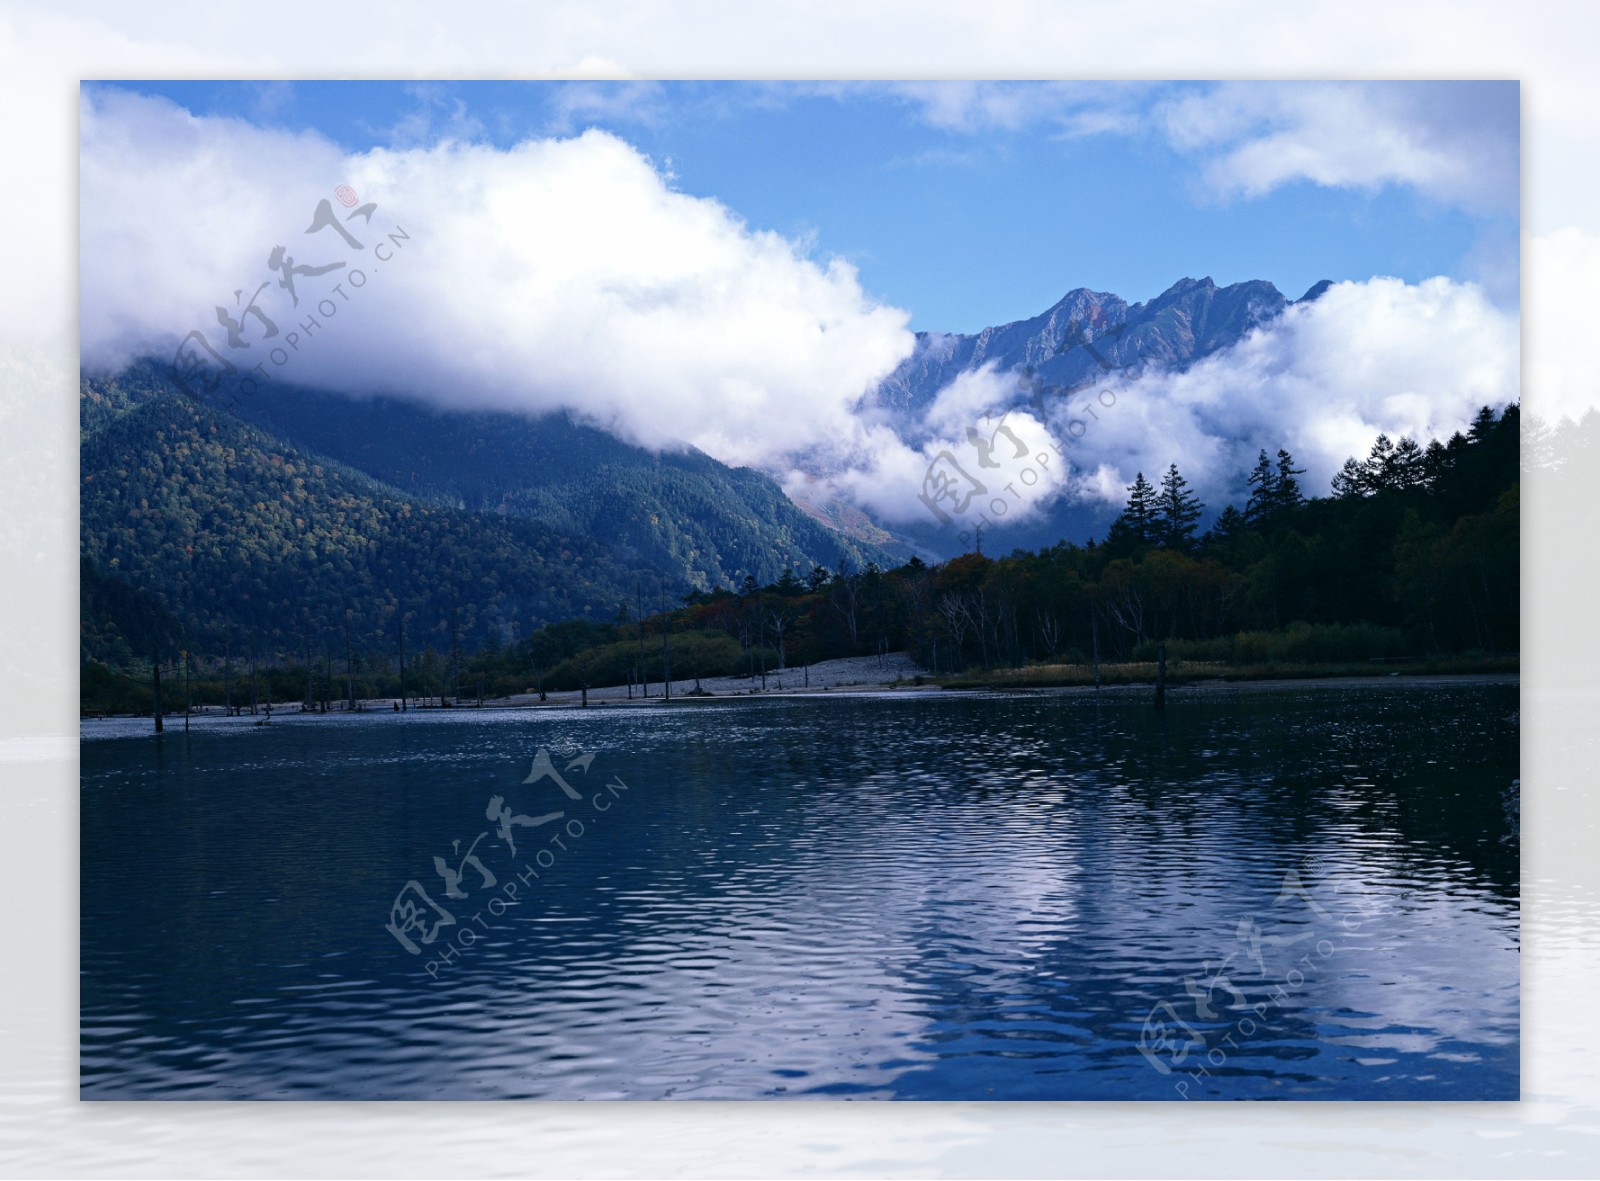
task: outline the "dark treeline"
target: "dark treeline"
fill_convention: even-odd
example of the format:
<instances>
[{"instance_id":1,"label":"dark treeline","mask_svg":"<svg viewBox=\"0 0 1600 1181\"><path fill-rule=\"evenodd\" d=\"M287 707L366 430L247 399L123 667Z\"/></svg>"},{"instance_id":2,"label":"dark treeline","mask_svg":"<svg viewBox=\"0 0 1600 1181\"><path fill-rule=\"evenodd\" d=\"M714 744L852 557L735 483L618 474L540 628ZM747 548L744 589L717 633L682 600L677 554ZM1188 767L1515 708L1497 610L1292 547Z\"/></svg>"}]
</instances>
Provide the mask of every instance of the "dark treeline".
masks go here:
<instances>
[{"instance_id":1,"label":"dark treeline","mask_svg":"<svg viewBox=\"0 0 1600 1181\"><path fill-rule=\"evenodd\" d=\"M935 673L1043 662L1125 661L1147 658L1158 642L1191 659L1230 661L1337 661L1469 653L1508 654L1518 650L1519 412L1513 405L1500 415L1485 407L1468 432L1426 445L1379 436L1367 457L1347 462L1327 496L1307 496L1290 453L1263 454L1245 480L1250 493L1244 504L1224 506L1207 532L1197 528L1205 510L1174 463L1154 485L1139 473L1106 540L993 557L974 552L932 567L916 559L900 567L789 572L773 584L691 594L682 608L640 620L625 609L614 624L568 624L542 630L522 643L475 656L471 668L495 689L572 688L661 679L664 655L674 678L771 671L837 657L905 650Z\"/></svg>"},{"instance_id":2,"label":"dark treeline","mask_svg":"<svg viewBox=\"0 0 1600 1181\"><path fill-rule=\"evenodd\" d=\"M1206 511L1174 463L1153 484L1139 472L1106 539L996 557L973 552L943 563L787 570L773 583L691 593L673 610L660 610L662 590L639 587L609 621L573 620L467 646L452 627L451 604L426 623L413 620L403 649L399 621L384 639L324 629L266 657L225 652L182 653L184 629L157 601L84 564L84 592L116 620L129 647L163 653L167 702L190 700L243 707L272 698L327 708L374 696L449 703L516 693L656 682L731 675L762 679L826 659L905 650L936 674L1025 664L1147 660L1161 642L1178 658L1239 662L1343 661L1472 653L1505 654L1518 650L1519 412L1515 404L1498 416L1485 407L1466 433L1425 445L1379 436L1366 458L1349 460L1326 496L1307 496L1290 453L1260 454L1243 505L1226 505L1203 534L1197 525ZM139 678L85 665L84 708L149 710L149 687ZM1598 419L1567 433L1575 446L1600 432Z\"/></svg>"}]
</instances>

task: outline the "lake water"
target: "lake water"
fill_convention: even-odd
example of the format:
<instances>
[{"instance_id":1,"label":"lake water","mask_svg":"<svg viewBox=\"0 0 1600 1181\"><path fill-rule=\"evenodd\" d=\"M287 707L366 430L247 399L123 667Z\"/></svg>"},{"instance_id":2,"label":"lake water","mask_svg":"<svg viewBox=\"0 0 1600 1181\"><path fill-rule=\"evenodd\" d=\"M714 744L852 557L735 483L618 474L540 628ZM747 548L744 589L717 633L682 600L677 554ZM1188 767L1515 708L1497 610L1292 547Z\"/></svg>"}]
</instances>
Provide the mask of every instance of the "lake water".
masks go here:
<instances>
[{"instance_id":1,"label":"lake water","mask_svg":"<svg viewBox=\"0 0 1600 1181\"><path fill-rule=\"evenodd\" d=\"M906 695L674 702L671 706L276 717L269 727L217 720L153 739L148 720L85 723L81 754L81 1092L87 1098L1517 1099L1519 1086L1519 856L1504 793L1518 773L1518 691L1512 684L1175 691L1163 715L1142 694ZM527 784L541 749L576 801L549 775ZM451 899L433 858L460 875Z\"/></svg>"}]
</instances>

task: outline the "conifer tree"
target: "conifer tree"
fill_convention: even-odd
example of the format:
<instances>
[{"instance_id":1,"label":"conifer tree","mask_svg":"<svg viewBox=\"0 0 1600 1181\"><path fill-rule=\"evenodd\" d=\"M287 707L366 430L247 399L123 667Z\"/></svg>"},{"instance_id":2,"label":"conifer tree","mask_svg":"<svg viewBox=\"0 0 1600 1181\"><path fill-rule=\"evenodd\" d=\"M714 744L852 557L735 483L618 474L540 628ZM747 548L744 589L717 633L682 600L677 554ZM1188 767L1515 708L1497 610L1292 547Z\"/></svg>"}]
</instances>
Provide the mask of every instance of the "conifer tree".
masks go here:
<instances>
[{"instance_id":1,"label":"conifer tree","mask_svg":"<svg viewBox=\"0 0 1600 1181\"><path fill-rule=\"evenodd\" d=\"M1277 496L1277 476L1265 450L1259 452L1258 462L1246 479L1252 488L1244 514L1245 519L1250 527L1259 528L1265 525L1272 515Z\"/></svg>"},{"instance_id":2,"label":"conifer tree","mask_svg":"<svg viewBox=\"0 0 1600 1181\"><path fill-rule=\"evenodd\" d=\"M1391 462L1393 486L1400 488L1410 488L1422 486L1426 482L1425 459L1424 453L1415 440L1404 436L1396 446Z\"/></svg>"},{"instance_id":3,"label":"conifer tree","mask_svg":"<svg viewBox=\"0 0 1600 1181\"><path fill-rule=\"evenodd\" d=\"M1221 512L1211 528L1202 539L1204 545L1227 545L1248 531L1249 525L1246 515L1232 505L1228 505Z\"/></svg>"},{"instance_id":4,"label":"conifer tree","mask_svg":"<svg viewBox=\"0 0 1600 1181\"><path fill-rule=\"evenodd\" d=\"M1331 482L1332 490L1337 497L1344 498L1362 497L1370 494L1372 490L1367 466L1353 457L1346 460L1340 471L1334 475Z\"/></svg>"},{"instance_id":5,"label":"conifer tree","mask_svg":"<svg viewBox=\"0 0 1600 1181\"><path fill-rule=\"evenodd\" d=\"M1113 524L1108 540L1125 538L1142 545L1151 544L1157 537L1157 523L1156 489L1144 478L1142 471L1137 473L1135 482L1128 486L1129 498L1122 513Z\"/></svg>"},{"instance_id":6,"label":"conifer tree","mask_svg":"<svg viewBox=\"0 0 1600 1181\"><path fill-rule=\"evenodd\" d=\"M1156 519L1157 540L1167 548L1186 549L1192 546L1197 523L1203 507L1197 495L1188 490L1188 485L1174 462L1163 478L1159 495L1156 500Z\"/></svg>"},{"instance_id":7,"label":"conifer tree","mask_svg":"<svg viewBox=\"0 0 1600 1181\"><path fill-rule=\"evenodd\" d=\"M1394 456L1394 445L1387 435L1380 433L1374 443L1365 464L1368 484L1371 491L1380 491L1395 487Z\"/></svg>"},{"instance_id":8,"label":"conifer tree","mask_svg":"<svg viewBox=\"0 0 1600 1181\"><path fill-rule=\"evenodd\" d=\"M1285 449L1280 448L1277 453L1275 480L1272 496L1272 503L1277 513L1291 513L1305 502L1296 477L1305 473L1303 469L1294 468L1292 455Z\"/></svg>"},{"instance_id":9,"label":"conifer tree","mask_svg":"<svg viewBox=\"0 0 1600 1181\"><path fill-rule=\"evenodd\" d=\"M1430 489L1435 488L1450 466L1450 457L1444 445L1437 439L1432 439L1424 452L1421 466L1422 470L1423 484Z\"/></svg>"}]
</instances>

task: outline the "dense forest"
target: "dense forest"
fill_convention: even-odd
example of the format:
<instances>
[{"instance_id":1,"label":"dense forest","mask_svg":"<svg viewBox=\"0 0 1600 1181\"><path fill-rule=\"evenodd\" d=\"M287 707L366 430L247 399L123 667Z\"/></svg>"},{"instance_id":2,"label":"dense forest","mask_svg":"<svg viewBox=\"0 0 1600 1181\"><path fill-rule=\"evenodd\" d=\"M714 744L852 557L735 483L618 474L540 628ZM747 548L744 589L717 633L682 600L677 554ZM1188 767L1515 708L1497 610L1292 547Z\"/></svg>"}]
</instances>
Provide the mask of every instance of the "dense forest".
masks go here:
<instances>
[{"instance_id":1,"label":"dense forest","mask_svg":"<svg viewBox=\"0 0 1600 1181\"><path fill-rule=\"evenodd\" d=\"M934 673L1051 662L1147 660L1159 642L1179 657L1223 662L1367 660L1469 653L1506 655L1519 649L1519 408L1513 405L1499 415L1484 407L1468 432L1426 445L1379 436L1367 457L1348 461L1326 496L1306 496L1290 453L1260 454L1244 505L1223 507L1208 532L1197 532L1205 510L1173 462L1156 485L1137 473L1124 510L1103 540L994 557L973 552L933 567L914 559L897 569L816 569L766 585L690 595L682 609L645 620L646 642L631 676L662 677L662 630L675 676L694 675L686 640L723 638L727 652L767 670L839 656L905 650ZM619 622L588 636L539 637L476 662L475 672L506 688L540 669L554 687L622 682L628 638L638 630Z\"/></svg>"},{"instance_id":2,"label":"dense forest","mask_svg":"<svg viewBox=\"0 0 1600 1181\"><path fill-rule=\"evenodd\" d=\"M595 613L633 579L599 544L532 522L418 502L357 473L281 447L252 427L226 420L186 401L163 397L115 418L84 442L80 524L83 549L97 564L101 584L116 579L157 597L201 650L285 648L312 632L320 634L349 620L363 645L393 632L402 613L417 620L418 641L455 625L456 634L478 639L509 619L557 620ZM105 635L85 635L91 654L110 663L141 656L115 614L90 617Z\"/></svg>"},{"instance_id":3,"label":"dense forest","mask_svg":"<svg viewBox=\"0 0 1600 1181\"><path fill-rule=\"evenodd\" d=\"M764 581L776 578L783 568L816 560L833 563L840 554L857 563L897 564L911 552L863 519L850 522L847 538L800 510L770 478L749 469L731 468L694 449L650 452L557 413L536 419L507 412L440 410L391 398L356 399L276 384L269 393L235 409L242 418L307 453L328 457L428 503L535 520L565 534L600 539L622 559L679 577L684 590L740 582L748 574Z\"/></svg>"},{"instance_id":4,"label":"dense forest","mask_svg":"<svg viewBox=\"0 0 1600 1181\"><path fill-rule=\"evenodd\" d=\"M1380 436L1365 457L1351 458L1323 496L1306 489L1290 452L1262 453L1244 481L1249 498L1208 514L1174 461L1153 481L1138 472L1123 511L1104 538L999 556L973 552L934 566L914 558L894 570L850 561L784 570L778 578L680 594L640 579L604 600L608 608L507 636L498 628L466 643L447 576L411 612L405 692L444 700L631 683L728 675L755 677L840 656L906 651L939 675L1030 665L1146 660L1161 643L1178 659L1231 663L1399 660L1461 654L1513 656L1519 649L1519 407L1497 414L1486 406L1466 432L1428 443ZM195 697L238 705L249 694L312 701L398 694L401 653L392 599L388 617L363 614L355 640L326 627L252 672L214 647L184 661ZM152 597L133 593L86 565L85 586L124 626L131 650L196 632ZM340 556L338 522L327 522L298 550L305 562L265 594L280 612L294 603L294 578L313 580L321 562ZM1553 469L1600 450L1600 415L1561 434L1538 434L1541 461ZM105 667L85 671L85 708L138 708L142 687ZM427 545L447 545L459 523L447 517L410 522L368 518L366 527L426 529ZM275 493L285 502L284 544L303 533L288 527L297 480L332 479L335 473L283 472ZM274 565L269 553L237 555L240 577L265 578ZM157 473L130 485L142 496L164 486ZM121 544L137 550L137 526ZM192 429L180 416L169 429ZM384 531L382 545L403 544Z\"/></svg>"},{"instance_id":5,"label":"dense forest","mask_svg":"<svg viewBox=\"0 0 1600 1181\"><path fill-rule=\"evenodd\" d=\"M151 659L171 659L180 649L276 662L332 642L364 651L395 648L404 625L412 648L465 650L514 641L547 623L614 618L619 600L644 594L663 605L742 572L770 580L789 564L884 557L885 550L835 533L797 510L764 476L723 466L698 453L658 458L561 419L534 426L512 416L446 416L392 402L375 407L286 388L237 414L217 412L178 393L159 369L143 363L113 378L84 378L80 391L81 664L141 677ZM388 455L379 475L336 458L342 452L366 464Z\"/></svg>"}]
</instances>

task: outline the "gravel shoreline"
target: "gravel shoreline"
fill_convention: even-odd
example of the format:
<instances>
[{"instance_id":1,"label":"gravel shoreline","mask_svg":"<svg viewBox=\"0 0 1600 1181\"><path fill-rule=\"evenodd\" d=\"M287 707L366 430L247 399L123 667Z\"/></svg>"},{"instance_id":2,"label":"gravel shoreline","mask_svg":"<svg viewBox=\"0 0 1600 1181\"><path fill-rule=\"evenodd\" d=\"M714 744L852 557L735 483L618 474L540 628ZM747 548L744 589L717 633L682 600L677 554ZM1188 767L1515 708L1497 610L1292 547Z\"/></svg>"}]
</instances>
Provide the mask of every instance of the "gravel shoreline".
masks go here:
<instances>
[{"instance_id":1,"label":"gravel shoreline","mask_svg":"<svg viewBox=\"0 0 1600 1181\"><path fill-rule=\"evenodd\" d=\"M864 691L913 686L915 677L929 678L930 674L902 651L881 656L839 658L807 666L768 671L765 676L701 677L698 682L704 696L695 693L696 678L672 679L671 698L693 701L732 697L790 695L848 690ZM662 701L662 683L656 680L649 685L649 698L642 697L638 686L634 687L631 699L626 685L591 689L588 694L589 703L619 704ZM581 703L581 691L548 692L545 702L540 702L536 694L522 694L495 700L496 705L517 706L540 705L569 705ZM930 683L924 687L938 692L938 686Z\"/></svg>"},{"instance_id":2,"label":"gravel shoreline","mask_svg":"<svg viewBox=\"0 0 1600 1181\"><path fill-rule=\"evenodd\" d=\"M843 658L767 674L765 690L759 676L700 678L702 693L696 695L694 678L672 681L672 700L687 703L748 697L895 694L1072 695L1090 694L1141 695L1154 693L1154 681L1106 685L1097 691L1092 685L995 687L963 686L946 691L930 673L902 652L883 656ZM1516 685L1521 673L1414 674L1414 672L1355 676L1229 680L1218 679L1169 685L1168 700L1198 695L1303 689L1354 688L1441 685ZM566 709L583 705L581 691L550 691L542 702L534 692L484 700L482 708ZM650 684L650 697L642 697L636 685L631 699L626 686L611 686L589 690L589 706L641 706L662 704L662 684L658 681ZM226 715L220 706L198 708L189 715L190 723L260 724L266 720L266 713ZM334 701L328 715L302 710L299 702L274 702L271 713L274 720L346 714L342 701ZM396 699L362 699L359 712L395 713ZM132 719L133 715L114 715L107 718L83 717L79 725ZM183 730L183 713L167 713L166 728ZM436 713L440 707L410 701L409 709ZM461 710L479 709L476 699L463 699Z\"/></svg>"}]
</instances>

